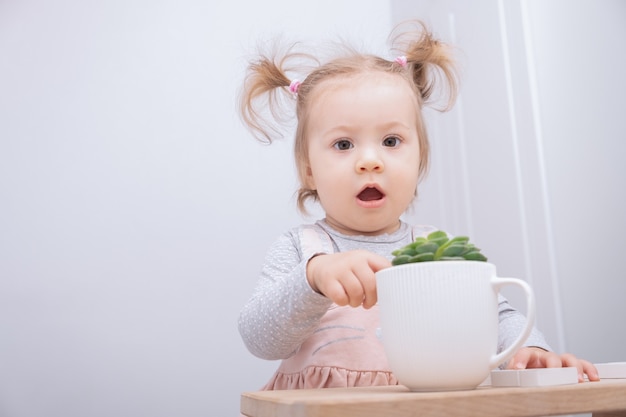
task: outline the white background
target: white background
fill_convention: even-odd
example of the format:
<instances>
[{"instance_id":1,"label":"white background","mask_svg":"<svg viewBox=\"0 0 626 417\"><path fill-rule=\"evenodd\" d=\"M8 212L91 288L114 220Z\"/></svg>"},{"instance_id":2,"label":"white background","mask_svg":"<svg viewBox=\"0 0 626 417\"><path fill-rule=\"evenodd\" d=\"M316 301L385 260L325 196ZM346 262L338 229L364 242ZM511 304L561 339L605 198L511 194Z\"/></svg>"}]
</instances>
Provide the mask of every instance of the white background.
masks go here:
<instances>
[{"instance_id":1,"label":"white background","mask_svg":"<svg viewBox=\"0 0 626 417\"><path fill-rule=\"evenodd\" d=\"M556 350L571 350L596 362L626 360L624 274L618 267L625 233L625 80L624 33L626 14L623 1L477 2L470 7L459 1L361 1L298 3L276 0L263 2L151 1L3 0L0 4L0 417L165 416L237 416L240 391L260 388L278 364L251 357L237 334L237 313L252 291L267 246L284 230L305 220L296 213L293 194L296 188L289 137L268 147L255 143L236 116L236 99L246 59L258 41L281 33L288 40L332 40L343 37L376 53L386 53L385 39L393 23L406 18L425 17L442 37L456 41L463 52L464 78L460 105L444 117L432 116L433 167L410 219L439 226L455 234L470 233L504 274L527 279L537 291L539 323Z\"/></svg>"}]
</instances>

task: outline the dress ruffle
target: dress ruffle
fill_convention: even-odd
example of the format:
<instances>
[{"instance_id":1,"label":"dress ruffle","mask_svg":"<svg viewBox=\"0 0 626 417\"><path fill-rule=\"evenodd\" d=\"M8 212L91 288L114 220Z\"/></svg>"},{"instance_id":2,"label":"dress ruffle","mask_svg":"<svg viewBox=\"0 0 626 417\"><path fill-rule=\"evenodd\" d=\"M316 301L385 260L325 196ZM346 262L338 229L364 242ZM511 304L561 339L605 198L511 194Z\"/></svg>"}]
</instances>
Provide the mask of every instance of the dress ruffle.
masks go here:
<instances>
[{"instance_id":1,"label":"dress ruffle","mask_svg":"<svg viewBox=\"0 0 626 417\"><path fill-rule=\"evenodd\" d=\"M293 373L287 373L277 372L263 389L268 390L303 389L376 386L399 385L396 378L390 371L356 371L338 367L326 366L309 366L299 372Z\"/></svg>"}]
</instances>

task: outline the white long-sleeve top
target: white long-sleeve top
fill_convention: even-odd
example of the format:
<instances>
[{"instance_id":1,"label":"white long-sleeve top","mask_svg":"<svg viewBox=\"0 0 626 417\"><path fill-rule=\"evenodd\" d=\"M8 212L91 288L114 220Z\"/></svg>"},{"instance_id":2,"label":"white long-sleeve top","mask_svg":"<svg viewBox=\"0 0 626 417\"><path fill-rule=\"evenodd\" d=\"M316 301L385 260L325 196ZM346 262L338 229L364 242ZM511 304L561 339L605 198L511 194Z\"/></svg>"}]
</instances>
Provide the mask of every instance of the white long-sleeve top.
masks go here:
<instances>
[{"instance_id":1,"label":"white long-sleeve top","mask_svg":"<svg viewBox=\"0 0 626 417\"><path fill-rule=\"evenodd\" d=\"M270 360L285 359L295 354L304 341L316 330L321 319L332 304L331 300L312 290L306 278L306 265L312 254L307 254L300 239L302 228L307 226L301 226L292 229L280 236L270 247L265 259L257 285L251 297L241 311L239 319L239 329L242 339L251 353L258 357ZM323 219L315 223L328 234L333 253L360 249L374 252L391 260L393 256L391 252L412 242L414 228L402 221L398 230L390 234L375 236L362 236L344 235L331 228ZM504 297L499 296L499 329L498 352L513 343L524 327L526 322L525 316L510 305ZM535 327L524 345L551 350L543 335ZM425 232L435 230L431 227L424 227Z\"/></svg>"}]
</instances>

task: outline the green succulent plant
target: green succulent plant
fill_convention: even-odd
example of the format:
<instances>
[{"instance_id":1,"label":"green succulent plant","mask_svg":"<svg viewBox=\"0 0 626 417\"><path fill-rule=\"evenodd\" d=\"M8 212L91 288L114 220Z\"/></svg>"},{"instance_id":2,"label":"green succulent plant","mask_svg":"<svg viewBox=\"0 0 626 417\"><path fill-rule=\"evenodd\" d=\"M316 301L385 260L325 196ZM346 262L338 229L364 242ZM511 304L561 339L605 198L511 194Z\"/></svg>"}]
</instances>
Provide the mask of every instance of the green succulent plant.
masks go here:
<instances>
[{"instance_id":1,"label":"green succulent plant","mask_svg":"<svg viewBox=\"0 0 626 417\"><path fill-rule=\"evenodd\" d=\"M399 265L409 263L433 261L449 261L460 260L487 261L487 259L476 246L469 242L469 238L465 236L457 236L450 239L447 233L438 229L425 237L417 237L414 242L392 252L393 257L392 265Z\"/></svg>"}]
</instances>

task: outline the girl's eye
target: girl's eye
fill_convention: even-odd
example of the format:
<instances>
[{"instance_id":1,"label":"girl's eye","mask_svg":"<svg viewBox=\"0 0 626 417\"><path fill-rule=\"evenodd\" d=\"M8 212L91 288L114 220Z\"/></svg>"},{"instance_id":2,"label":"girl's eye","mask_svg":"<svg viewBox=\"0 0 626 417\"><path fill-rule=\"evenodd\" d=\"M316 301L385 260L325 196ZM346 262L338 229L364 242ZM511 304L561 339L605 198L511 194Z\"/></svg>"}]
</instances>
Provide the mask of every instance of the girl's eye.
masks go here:
<instances>
[{"instance_id":1,"label":"girl's eye","mask_svg":"<svg viewBox=\"0 0 626 417\"><path fill-rule=\"evenodd\" d=\"M394 136L390 136L383 139L383 146L390 147L395 147L399 145L400 144L400 140L398 137Z\"/></svg>"},{"instance_id":2,"label":"girl's eye","mask_svg":"<svg viewBox=\"0 0 626 417\"><path fill-rule=\"evenodd\" d=\"M346 139L336 141L333 146L337 149L340 150L347 150L352 148L354 146L353 145L350 141Z\"/></svg>"}]
</instances>

